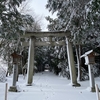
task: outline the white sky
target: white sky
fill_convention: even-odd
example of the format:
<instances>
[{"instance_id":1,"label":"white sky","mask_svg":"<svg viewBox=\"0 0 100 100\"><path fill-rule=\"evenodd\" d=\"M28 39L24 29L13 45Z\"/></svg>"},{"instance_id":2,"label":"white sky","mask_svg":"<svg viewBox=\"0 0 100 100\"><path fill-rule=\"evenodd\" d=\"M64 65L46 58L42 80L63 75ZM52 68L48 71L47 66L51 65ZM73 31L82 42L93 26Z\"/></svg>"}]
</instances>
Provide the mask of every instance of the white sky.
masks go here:
<instances>
[{"instance_id":1,"label":"white sky","mask_svg":"<svg viewBox=\"0 0 100 100\"><path fill-rule=\"evenodd\" d=\"M47 0L28 0L30 1L31 9L34 10L35 14L36 12L36 15L42 16L42 27L43 31L46 31L47 30L46 27L48 23L45 18L45 17L49 15L50 16L54 18L56 17L56 14L52 15L48 10L49 9L46 9L45 5L47 4Z\"/></svg>"}]
</instances>

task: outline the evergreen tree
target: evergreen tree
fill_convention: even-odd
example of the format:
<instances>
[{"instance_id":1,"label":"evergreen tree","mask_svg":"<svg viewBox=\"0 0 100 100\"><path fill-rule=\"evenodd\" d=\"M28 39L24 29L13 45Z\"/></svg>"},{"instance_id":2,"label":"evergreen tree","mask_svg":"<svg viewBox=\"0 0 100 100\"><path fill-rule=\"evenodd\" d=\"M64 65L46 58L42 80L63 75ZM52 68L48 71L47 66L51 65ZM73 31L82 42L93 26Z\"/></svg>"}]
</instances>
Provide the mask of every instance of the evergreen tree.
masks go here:
<instances>
[{"instance_id":1,"label":"evergreen tree","mask_svg":"<svg viewBox=\"0 0 100 100\"><path fill-rule=\"evenodd\" d=\"M87 43L92 45L92 43L96 44L98 45L97 41L96 38L97 40L97 35L95 34L94 36L94 33L97 33L98 35L98 39L99 37L99 35L97 31L99 28L97 29L96 27L100 25L99 23L100 15L99 8L100 4L99 0L84 0L86 1L82 0L56 0L58 1L54 0L48 0L46 7L47 9L53 13L56 12L57 14L57 18L55 19L54 20L48 17L47 16L47 20L49 20L50 24L48 26L49 30L70 30L71 32L72 37L72 41L74 45L76 48L77 60L79 72L78 70L78 80L81 80L80 73L81 73L81 69L80 66L82 66L81 63L80 55L82 54L81 49L82 51L82 45L87 44ZM92 20L96 19L95 20L95 21ZM87 12L88 9L88 14ZM95 30L94 28L95 26Z\"/></svg>"},{"instance_id":2,"label":"evergreen tree","mask_svg":"<svg viewBox=\"0 0 100 100\"><path fill-rule=\"evenodd\" d=\"M86 28L85 28L87 32L88 36L86 39L88 39L88 43L90 41L92 41L92 45L93 47L97 47L100 43L99 39L100 41L100 1L98 0L92 0L86 5L85 10L86 8Z\"/></svg>"},{"instance_id":3,"label":"evergreen tree","mask_svg":"<svg viewBox=\"0 0 100 100\"><path fill-rule=\"evenodd\" d=\"M20 36L24 34L23 33L28 29L31 29L32 26L35 26L34 30L40 30L40 26L39 28L38 25L35 24L35 21L33 17L27 14L21 14L18 9L18 8L23 1L26 1L24 0L1 0L0 3L0 54L2 58L3 56L3 59L7 61L9 67L10 65L11 67L11 56L10 58L11 53L15 50L16 52L20 54L25 51L26 52L24 49L26 49L26 50L28 49L21 46L21 41L28 41L28 39L20 39ZM24 53L22 54L25 54L24 57L26 58L25 56L26 55L28 54L26 53L27 54Z\"/></svg>"}]
</instances>

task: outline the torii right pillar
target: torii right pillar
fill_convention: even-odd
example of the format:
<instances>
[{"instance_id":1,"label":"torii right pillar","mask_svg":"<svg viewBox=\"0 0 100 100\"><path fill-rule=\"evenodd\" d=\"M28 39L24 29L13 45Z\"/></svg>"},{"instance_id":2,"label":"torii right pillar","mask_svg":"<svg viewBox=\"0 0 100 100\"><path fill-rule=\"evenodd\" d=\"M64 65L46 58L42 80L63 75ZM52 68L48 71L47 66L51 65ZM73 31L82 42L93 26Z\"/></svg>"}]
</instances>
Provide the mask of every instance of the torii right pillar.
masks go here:
<instances>
[{"instance_id":1,"label":"torii right pillar","mask_svg":"<svg viewBox=\"0 0 100 100\"><path fill-rule=\"evenodd\" d=\"M72 86L74 86L79 87L80 85L81 84L77 83L76 71L75 67L74 60L73 52L72 45L68 38L66 38L67 49L68 61L70 73L71 82Z\"/></svg>"}]
</instances>

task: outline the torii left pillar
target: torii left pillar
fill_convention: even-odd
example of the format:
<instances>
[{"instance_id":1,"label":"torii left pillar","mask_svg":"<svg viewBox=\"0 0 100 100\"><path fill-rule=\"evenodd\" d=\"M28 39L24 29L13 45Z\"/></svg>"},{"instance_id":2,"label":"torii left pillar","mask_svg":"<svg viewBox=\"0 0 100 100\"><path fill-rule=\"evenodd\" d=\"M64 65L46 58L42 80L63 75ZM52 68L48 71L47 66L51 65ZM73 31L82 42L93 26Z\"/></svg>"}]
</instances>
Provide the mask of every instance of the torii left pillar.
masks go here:
<instances>
[{"instance_id":1,"label":"torii left pillar","mask_svg":"<svg viewBox=\"0 0 100 100\"><path fill-rule=\"evenodd\" d=\"M28 60L28 64L27 77L27 86L31 86L33 81L33 77L34 63L34 56L35 42L35 37L30 37L29 45L29 49Z\"/></svg>"}]
</instances>

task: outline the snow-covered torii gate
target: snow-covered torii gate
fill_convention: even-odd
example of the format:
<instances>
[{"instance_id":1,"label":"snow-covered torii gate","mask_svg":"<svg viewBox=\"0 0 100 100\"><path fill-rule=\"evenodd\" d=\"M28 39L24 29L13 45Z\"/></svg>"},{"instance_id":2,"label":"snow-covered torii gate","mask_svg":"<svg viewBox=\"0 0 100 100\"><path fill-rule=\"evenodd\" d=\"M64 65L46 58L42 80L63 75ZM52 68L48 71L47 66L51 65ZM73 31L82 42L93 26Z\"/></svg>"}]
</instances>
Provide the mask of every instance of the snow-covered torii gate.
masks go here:
<instances>
[{"instance_id":1,"label":"snow-covered torii gate","mask_svg":"<svg viewBox=\"0 0 100 100\"><path fill-rule=\"evenodd\" d=\"M79 82L78 84L77 81L76 72L75 68L74 59L72 45L70 41L69 42L70 38L70 35L71 37L70 31L66 31L52 32L32 32L26 31L24 35L21 37L26 38L30 38L30 39L29 43L24 42L23 41L22 46L29 46L28 62L28 66L27 77L27 85L30 86L31 86L33 81L33 77L34 61L34 50L35 46L57 46L66 45L67 49L68 61L70 71L71 83L72 86L80 86ZM52 37L65 37L66 39L62 41L52 41ZM35 42L36 38L42 38L45 37L50 37L49 41L41 41L39 42L40 41L36 42L36 40Z\"/></svg>"}]
</instances>

